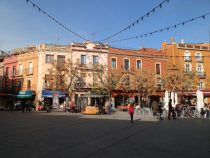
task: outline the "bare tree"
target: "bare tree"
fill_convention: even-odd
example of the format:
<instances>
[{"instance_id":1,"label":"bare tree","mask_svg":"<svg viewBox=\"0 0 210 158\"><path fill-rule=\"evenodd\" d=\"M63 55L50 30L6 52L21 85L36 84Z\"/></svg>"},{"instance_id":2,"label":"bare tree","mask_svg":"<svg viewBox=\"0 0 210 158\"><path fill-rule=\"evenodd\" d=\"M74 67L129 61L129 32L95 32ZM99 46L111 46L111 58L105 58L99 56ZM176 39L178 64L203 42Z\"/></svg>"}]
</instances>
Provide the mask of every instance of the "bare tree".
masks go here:
<instances>
[{"instance_id":1,"label":"bare tree","mask_svg":"<svg viewBox=\"0 0 210 158\"><path fill-rule=\"evenodd\" d=\"M112 69L108 71L108 69L107 65L100 65L98 64L93 66L98 78L99 82L97 88L95 88L95 92L96 91L101 94L107 94L109 97L110 102L111 100L113 90L117 89L118 83L122 75L121 73L118 73Z\"/></svg>"},{"instance_id":2,"label":"bare tree","mask_svg":"<svg viewBox=\"0 0 210 158\"><path fill-rule=\"evenodd\" d=\"M70 93L74 88L74 82L75 78L79 76L78 68L79 66L78 64L74 64L69 60L67 61L63 61L62 63L55 61L52 64L52 68L49 69L49 74L45 76L45 82L46 80L48 84L47 88L51 88L54 90L63 90Z\"/></svg>"},{"instance_id":3,"label":"bare tree","mask_svg":"<svg viewBox=\"0 0 210 158\"><path fill-rule=\"evenodd\" d=\"M195 72L193 71L185 71L178 69L173 69L175 70L167 71L166 76L164 83L164 89L170 92L181 92L182 96L181 94L182 97L184 92L189 92L193 90L197 89L198 83L198 79Z\"/></svg>"},{"instance_id":4,"label":"bare tree","mask_svg":"<svg viewBox=\"0 0 210 158\"><path fill-rule=\"evenodd\" d=\"M155 74L150 72L151 71L145 70L135 70L137 71L133 71L133 81L132 81L135 88L138 93L138 102L140 106L141 99L139 99L143 96L147 97L151 95L155 94L156 90L156 87Z\"/></svg>"}]
</instances>

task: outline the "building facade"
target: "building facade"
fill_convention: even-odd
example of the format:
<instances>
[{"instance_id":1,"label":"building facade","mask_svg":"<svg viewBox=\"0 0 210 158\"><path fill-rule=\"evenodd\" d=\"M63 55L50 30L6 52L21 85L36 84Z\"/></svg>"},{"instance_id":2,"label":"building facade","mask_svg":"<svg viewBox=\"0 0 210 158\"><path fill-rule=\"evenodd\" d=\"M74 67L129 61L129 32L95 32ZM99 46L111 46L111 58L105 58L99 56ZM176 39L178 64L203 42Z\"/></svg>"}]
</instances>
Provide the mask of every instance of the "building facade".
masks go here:
<instances>
[{"instance_id":1,"label":"building facade","mask_svg":"<svg viewBox=\"0 0 210 158\"><path fill-rule=\"evenodd\" d=\"M124 104L130 99L136 102L144 102L144 104L149 104L155 99L159 100L162 95L161 84L162 78L164 78L165 74L166 59L166 55L162 52L155 49L147 48L143 48L139 50L130 50L118 48L109 48L109 59L108 63L109 67L108 73L113 74L113 78L118 85L113 87L112 94L114 101L116 107L122 104ZM146 88L151 88L152 92L148 96Z\"/></svg>"},{"instance_id":2,"label":"building facade","mask_svg":"<svg viewBox=\"0 0 210 158\"><path fill-rule=\"evenodd\" d=\"M210 71L209 67L210 67L209 57L210 49L210 45L206 43L202 43L192 44L181 42L183 43L175 43L174 39L172 37L171 42L172 43L163 42L162 45L161 51L165 52L167 55L167 71L178 71L176 70L187 72L191 72L195 73L195 77L197 84L196 88L195 88L186 94L187 95L194 97L196 96L196 90L199 90L203 92L204 98L204 102L208 103L210 100L209 101L210 93ZM180 99L178 102L180 103Z\"/></svg>"},{"instance_id":3,"label":"building facade","mask_svg":"<svg viewBox=\"0 0 210 158\"><path fill-rule=\"evenodd\" d=\"M108 53L108 46L106 45L98 44L87 41L88 42L82 43L72 43L71 46L71 56L72 56L71 60L73 64L76 68L78 73L74 80L74 84L72 96L72 100L79 104L90 105L94 105L99 104L99 99L97 95L103 95L103 86L104 88L106 81L107 83L107 75ZM86 99L82 97L87 96ZM93 98L94 94L95 98ZM82 102L83 99L83 104ZM92 98L91 97L92 94Z\"/></svg>"}]
</instances>

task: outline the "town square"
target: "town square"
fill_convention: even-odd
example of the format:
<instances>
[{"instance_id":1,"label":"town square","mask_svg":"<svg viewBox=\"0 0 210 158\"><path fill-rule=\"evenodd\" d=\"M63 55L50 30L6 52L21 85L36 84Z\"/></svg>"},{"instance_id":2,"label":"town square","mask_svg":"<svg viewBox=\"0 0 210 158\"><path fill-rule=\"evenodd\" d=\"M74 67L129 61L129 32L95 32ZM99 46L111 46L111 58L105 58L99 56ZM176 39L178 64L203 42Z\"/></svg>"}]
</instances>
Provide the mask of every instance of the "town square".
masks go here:
<instances>
[{"instance_id":1,"label":"town square","mask_svg":"<svg viewBox=\"0 0 210 158\"><path fill-rule=\"evenodd\" d=\"M133 157L151 158L155 157L178 158L209 157L210 153L210 51L210 0L204 0L109 0L28 0L0 0L0 141L0 158L13 158L74 157L78 158L95 157Z\"/></svg>"}]
</instances>

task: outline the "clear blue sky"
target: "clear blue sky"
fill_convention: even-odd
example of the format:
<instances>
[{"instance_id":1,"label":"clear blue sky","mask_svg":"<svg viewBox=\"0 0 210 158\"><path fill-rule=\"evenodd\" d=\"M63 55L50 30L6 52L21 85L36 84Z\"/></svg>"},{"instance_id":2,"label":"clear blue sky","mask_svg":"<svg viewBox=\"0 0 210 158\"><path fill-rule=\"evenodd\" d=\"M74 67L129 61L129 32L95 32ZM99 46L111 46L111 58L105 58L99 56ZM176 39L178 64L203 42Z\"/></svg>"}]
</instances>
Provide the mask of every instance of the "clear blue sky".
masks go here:
<instances>
[{"instance_id":1,"label":"clear blue sky","mask_svg":"<svg viewBox=\"0 0 210 158\"><path fill-rule=\"evenodd\" d=\"M31 0L37 5L63 24L68 27L73 31L88 39L96 41L101 40L119 31L142 16L164 0ZM0 0L0 49L3 50L8 51L12 49L34 45L41 43L47 43L68 44L72 42L84 42L84 41L62 28L48 18L39 13L38 10L33 8L31 4L27 4L25 0ZM155 13L151 15L134 27L122 33L111 40L116 40L133 36L139 35L157 30L186 20L205 14L210 12L210 0L170 0L169 3L164 4L161 9L156 9ZM176 42L180 42L181 38L187 43L192 43L209 42L210 20L210 15L203 19L195 20L182 26L166 31L142 38L124 41L122 42L108 43L111 45L117 47L136 49L143 47L160 48L162 41L169 41L171 37L175 38Z\"/></svg>"}]
</instances>

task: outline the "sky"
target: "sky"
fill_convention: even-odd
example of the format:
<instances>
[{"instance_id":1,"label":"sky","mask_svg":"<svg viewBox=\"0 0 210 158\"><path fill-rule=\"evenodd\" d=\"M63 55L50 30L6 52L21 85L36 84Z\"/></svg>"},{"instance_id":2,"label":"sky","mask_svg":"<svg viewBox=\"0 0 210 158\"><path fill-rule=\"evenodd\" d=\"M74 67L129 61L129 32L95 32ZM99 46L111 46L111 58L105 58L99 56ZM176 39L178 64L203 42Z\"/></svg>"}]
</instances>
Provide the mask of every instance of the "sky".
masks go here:
<instances>
[{"instance_id":1,"label":"sky","mask_svg":"<svg viewBox=\"0 0 210 158\"><path fill-rule=\"evenodd\" d=\"M183 39L185 43L208 43L210 40L210 14L204 18L200 18L176 27L177 28L171 28L167 31L160 32L138 38L122 41L119 40L148 33L168 27L205 14L210 13L210 0L172 0L155 9L154 13L151 13L142 20L133 26L117 35L107 41L101 41L106 38L109 37L125 28L149 12L149 11L165 0L30 0L52 17L60 22L70 30L84 38L84 39L76 36L59 25L45 15L41 14L37 9L33 7L31 3L27 3L26 0L0 0L0 50L6 51L10 51L15 48L19 48L36 45L43 43L52 44L69 44L73 42L85 42L85 39L96 42L100 41L107 44L114 47L133 49L138 49L143 47L160 49L162 41L170 42L170 38L174 38L176 43L179 43Z\"/></svg>"}]
</instances>

